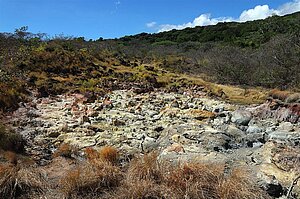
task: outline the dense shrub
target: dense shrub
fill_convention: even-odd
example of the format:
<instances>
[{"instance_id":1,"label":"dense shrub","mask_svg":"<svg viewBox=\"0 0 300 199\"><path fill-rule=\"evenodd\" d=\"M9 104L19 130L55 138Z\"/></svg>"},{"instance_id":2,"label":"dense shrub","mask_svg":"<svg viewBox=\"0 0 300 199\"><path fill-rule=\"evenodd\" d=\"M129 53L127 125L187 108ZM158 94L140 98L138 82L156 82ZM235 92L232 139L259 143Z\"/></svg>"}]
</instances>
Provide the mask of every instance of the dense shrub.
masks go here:
<instances>
[{"instance_id":1,"label":"dense shrub","mask_svg":"<svg viewBox=\"0 0 300 199\"><path fill-rule=\"evenodd\" d=\"M24 151L25 141L21 135L16 133L11 130L8 130L5 126L0 123L0 149L11 151L19 152L19 153Z\"/></svg>"}]
</instances>

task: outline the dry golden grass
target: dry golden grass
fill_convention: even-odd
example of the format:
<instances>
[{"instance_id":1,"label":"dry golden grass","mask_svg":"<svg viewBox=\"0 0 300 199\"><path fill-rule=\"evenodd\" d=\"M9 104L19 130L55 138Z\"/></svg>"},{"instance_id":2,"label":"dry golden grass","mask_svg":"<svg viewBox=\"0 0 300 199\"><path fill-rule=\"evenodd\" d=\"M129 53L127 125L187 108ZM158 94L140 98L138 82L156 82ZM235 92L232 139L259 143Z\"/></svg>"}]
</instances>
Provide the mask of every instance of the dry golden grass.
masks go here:
<instances>
[{"instance_id":1,"label":"dry golden grass","mask_svg":"<svg viewBox=\"0 0 300 199\"><path fill-rule=\"evenodd\" d=\"M13 152L9 151L4 151L2 152L4 159L5 157L5 160L11 164L17 165L18 160L17 158L17 154Z\"/></svg>"},{"instance_id":2,"label":"dry golden grass","mask_svg":"<svg viewBox=\"0 0 300 199\"><path fill-rule=\"evenodd\" d=\"M95 160L99 159L99 153L96 151L98 150L96 150L91 147L88 147L84 149L84 152L88 161L93 162Z\"/></svg>"},{"instance_id":3,"label":"dry golden grass","mask_svg":"<svg viewBox=\"0 0 300 199\"><path fill-rule=\"evenodd\" d=\"M269 92L269 97L273 97L271 98L276 99L283 101L281 102L292 103L299 103L300 101L300 93L295 93L288 91L283 91L276 89L274 89Z\"/></svg>"},{"instance_id":4,"label":"dry golden grass","mask_svg":"<svg viewBox=\"0 0 300 199\"><path fill-rule=\"evenodd\" d=\"M0 198L18 198L20 195L33 198L44 192L47 187L57 187L56 191L64 195L65 198L93 198L130 199L134 198L141 199L149 198L154 199L164 199L168 198L173 199L180 199L184 198L195 199L269 199L268 195L255 184L255 179L248 170L241 168L237 168L232 170L226 169L224 165L220 164L206 164L197 162L191 163L179 163L175 165L164 161L159 161L157 153L153 152L136 158L129 162L124 167L117 163L117 151L113 148L105 147L99 152L91 148L86 148L85 153L88 161L77 161L77 163L64 172L66 173L55 182L59 182L58 186L46 181L38 170L31 167L20 166L20 161L15 161L15 154L8 152L3 156L7 156L8 163L4 164L0 164ZM106 156L102 157L104 149Z\"/></svg>"},{"instance_id":5,"label":"dry golden grass","mask_svg":"<svg viewBox=\"0 0 300 199\"><path fill-rule=\"evenodd\" d=\"M159 81L163 81L167 83L165 84L170 84L171 81L175 82L185 78L186 82L190 82L190 85L195 85L203 87L203 91L207 93L208 95L222 98L232 103L239 104L258 104L262 103L266 100L267 96L267 90L259 87L255 88L247 88L247 89L236 86L228 85L223 85L210 82L204 80L203 77L199 76L186 75L182 74L171 73L167 73L165 74L161 74L158 79Z\"/></svg>"},{"instance_id":6,"label":"dry golden grass","mask_svg":"<svg viewBox=\"0 0 300 199\"><path fill-rule=\"evenodd\" d=\"M66 143L62 143L56 151L54 152L53 157L57 157L60 156L68 158L72 158L72 154L73 155L78 153L78 148L76 148L76 147Z\"/></svg>"},{"instance_id":7,"label":"dry golden grass","mask_svg":"<svg viewBox=\"0 0 300 199\"><path fill-rule=\"evenodd\" d=\"M136 198L140 199L147 198L163 198L180 199L184 198L195 199L268 199L269 197L260 188L255 185L254 180L251 180L249 173L243 169L237 169L228 174L225 174L224 165L196 163L188 163L172 166L169 164L164 163L164 164L158 162L156 154L152 153L136 159L131 162L123 180L122 185L118 187L116 191L113 191L107 194L105 198L113 198L117 199L124 198Z\"/></svg>"},{"instance_id":8,"label":"dry golden grass","mask_svg":"<svg viewBox=\"0 0 300 199\"><path fill-rule=\"evenodd\" d=\"M98 151L90 147L88 147L84 149L85 155L89 162L92 163L99 161L104 161L112 164L116 164L118 162L119 154L118 150L115 148L110 146L107 146L103 147Z\"/></svg>"},{"instance_id":9,"label":"dry golden grass","mask_svg":"<svg viewBox=\"0 0 300 199\"><path fill-rule=\"evenodd\" d=\"M213 165L208 165L197 163L192 163L188 164L184 164L173 168L167 176L166 174L164 180L167 187L175 193L173 198L197 198L201 199L212 198L219 198L218 192L218 188L219 184L222 180L223 170L223 166Z\"/></svg>"},{"instance_id":10,"label":"dry golden grass","mask_svg":"<svg viewBox=\"0 0 300 199\"><path fill-rule=\"evenodd\" d=\"M99 152L99 156L102 160L115 164L117 161L119 156L118 151L117 149L111 146L106 146L102 148L101 148Z\"/></svg>"},{"instance_id":11,"label":"dry golden grass","mask_svg":"<svg viewBox=\"0 0 300 199\"><path fill-rule=\"evenodd\" d=\"M119 167L114 166L110 163L105 161L95 160L91 163L85 163L70 171L66 175L62 180L61 178L60 184L61 190L67 198L75 198L79 197L90 196L90 194L94 194L95 196L99 196L106 191L111 189L119 185L123 175Z\"/></svg>"},{"instance_id":12,"label":"dry golden grass","mask_svg":"<svg viewBox=\"0 0 300 199\"><path fill-rule=\"evenodd\" d=\"M131 161L128 167L122 169L113 165L109 161L105 161L105 159L101 159L96 151L92 149L86 149L87 157L93 160L88 163L80 166L76 169L69 172L61 182L62 190L66 197L76 198L77 197L91 197L90 193L93 192L94 196L105 198L125 199L135 198L139 199L150 198L166 198L179 199L183 198L198 199L265 199L270 198L260 188L256 186L248 171L240 168L234 170L229 173L225 173L224 165L196 163L188 163L176 165L171 165L167 163L157 161L157 153L151 153L137 158Z\"/></svg>"},{"instance_id":13,"label":"dry golden grass","mask_svg":"<svg viewBox=\"0 0 300 199\"><path fill-rule=\"evenodd\" d=\"M1 165L0 166L0 198L10 199L17 198L21 196L26 198L25 195L42 194L43 192L46 188L46 181L42 174L37 170L29 167L21 167L9 164L3 164Z\"/></svg>"},{"instance_id":14,"label":"dry golden grass","mask_svg":"<svg viewBox=\"0 0 300 199\"><path fill-rule=\"evenodd\" d=\"M126 180L130 181L145 180L153 180L157 182L159 182L162 180L163 172L162 168L160 164L158 164L157 158L157 154L154 152L147 154L142 157L137 158L131 161L128 169L126 175Z\"/></svg>"},{"instance_id":15,"label":"dry golden grass","mask_svg":"<svg viewBox=\"0 0 300 199\"><path fill-rule=\"evenodd\" d=\"M233 173L225 174L224 165L216 164L190 163L186 163L173 167L169 167L166 172L163 173L163 181L161 185L164 191L164 195L168 194L166 198L172 198L176 199L185 198L205 199L209 198L224 199L265 199L269 198L268 195L255 185L254 180L251 180L249 173L246 170L239 168L231 172Z\"/></svg>"},{"instance_id":16,"label":"dry golden grass","mask_svg":"<svg viewBox=\"0 0 300 199\"><path fill-rule=\"evenodd\" d=\"M170 198L171 192L169 195L167 192L168 190L163 188L163 186L158 184L151 180L138 180L140 181L131 182L127 182L127 181L114 192L110 193L107 193L104 198L111 199L157 199Z\"/></svg>"},{"instance_id":17,"label":"dry golden grass","mask_svg":"<svg viewBox=\"0 0 300 199\"><path fill-rule=\"evenodd\" d=\"M237 198L246 199L266 199L271 198L256 185L254 180L246 169L240 168L236 168L231 172L229 176L228 176L220 183L220 187L218 189L219 198L224 199L239 199Z\"/></svg>"},{"instance_id":18,"label":"dry golden grass","mask_svg":"<svg viewBox=\"0 0 300 199\"><path fill-rule=\"evenodd\" d=\"M285 91L281 91L277 89L274 89L269 92L269 96L273 98L274 99L278 99L284 102L288 97L290 94L289 92Z\"/></svg>"},{"instance_id":19,"label":"dry golden grass","mask_svg":"<svg viewBox=\"0 0 300 199\"><path fill-rule=\"evenodd\" d=\"M286 98L286 102L289 103L300 103L300 93L294 93L290 95Z\"/></svg>"}]
</instances>

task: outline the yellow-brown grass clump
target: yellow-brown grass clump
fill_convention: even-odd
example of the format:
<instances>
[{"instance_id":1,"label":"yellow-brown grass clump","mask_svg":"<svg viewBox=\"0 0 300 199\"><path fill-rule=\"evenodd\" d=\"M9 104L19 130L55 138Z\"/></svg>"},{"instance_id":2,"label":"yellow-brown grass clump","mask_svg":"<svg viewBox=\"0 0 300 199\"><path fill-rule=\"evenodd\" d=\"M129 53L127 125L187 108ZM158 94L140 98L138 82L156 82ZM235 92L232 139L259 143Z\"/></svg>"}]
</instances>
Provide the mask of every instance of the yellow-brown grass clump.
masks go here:
<instances>
[{"instance_id":1,"label":"yellow-brown grass clump","mask_svg":"<svg viewBox=\"0 0 300 199\"><path fill-rule=\"evenodd\" d=\"M2 164L0 167L0 198L10 199L17 198L21 196L24 198L29 198L29 196L42 194L46 189L46 181L42 174L36 169L28 167L22 166L22 167L9 164Z\"/></svg>"},{"instance_id":2,"label":"yellow-brown grass clump","mask_svg":"<svg viewBox=\"0 0 300 199\"><path fill-rule=\"evenodd\" d=\"M121 185L112 193L107 194L105 198L127 199L134 198L142 199L145 198L163 198L180 199L184 198L195 199L267 199L270 197L258 187L250 177L247 171L243 169L238 169L234 170L229 173L226 173L224 165L216 164L192 163L187 163L175 165L171 165L166 163L158 162L155 154L148 154L131 162L123 180Z\"/></svg>"},{"instance_id":3,"label":"yellow-brown grass clump","mask_svg":"<svg viewBox=\"0 0 300 199\"><path fill-rule=\"evenodd\" d=\"M119 155L118 150L115 148L111 146L106 146L101 149L100 148L99 155L100 159L104 160L105 161L109 162L113 164L117 163L117 162Z\"/></svg>"},{"instance_id":4,"label":"yellow-brown grass clump","mask_svg":"<svg viewBox=\"0 0 300 199\"><path fill-rule=\"evenodd\" d=\"M59 147L55 152L53 155L53 157L57 157L60 156L68 158L72 158L72 155L76 155L78 152L78 148L69 144L65 143L62 143Z\"/></svg>"},{"instance_id":5,"label":"yellow-brown grass clump","mask_svg":"<svg viewBox=\"0 0 300 199\"><path fill-rule=\"evenodd\" d=\"M84 150L86 157L90 163L96 162L99 161L104 161L112 164L116 164L118 162L119 154L118 150L115 148L111 146L107 146L103 147L98 151L90 147L85 148Z\"/></svg>"},{"instance_id":6,"label":"yellow-brown grass clump","mask_svg":"<svg viewBox=\"0 0 300 199\"><path fill-rule=\"evenodd\" d=\"M170 174L165 176L165 182L168 188L174 192L174 198L197 198L201 199L210 198L218 198L218 188L219 184L222 180L223 169L222 166L208 165L201 164L197 163L189 163L191 164L186 164L173 168L170 172Z\"/></svg>"},{"instance_id":7,"label":"yellow-brown grass clump","mask_svg":"<svg viewBox=\"0 0 300 199\"><path fill-rule=\"evenodd\" d=\"M147 180L153 180L157 182L161 182L163 175L163 167L161 167L157 160L157 154L154 152L147 154L142 157L135 159L131 161L127 172L127 177L126 179L130 181Z\"/></svg>"},{"instance_id":8,"label":"yellow-brown grass clump","mask_svg":"<svg viewBox=\"0 0 300 199\"><path fill-rule=\"evenodd\" d=\"M99 159L99 155L98 151L92 148L92 147L88 147L84 149L84 152L86 157L89 162L92 162Z\"/></svg>"},{"instance_id":9,"label":"yellow-brown grass clump","mask_svg":"<svg viewBox=\"0 0 300 199\"><path fill-rule=\"evenodd\" d=\"M292 94L287 97L285 102L290 103L300 103L300 93L294 93Z\"/></svg>"},{"instance_id":10,"label":"yellow-brown grass clump","mask_svg":"<svg viewBox=\"0 0 300 199\"><path fill-rule=\"evenodd\" d=\"M62 191L67 198L75 198L89 196L89 197L93 196L98 197L102 195L105 192L109 191L120 184L120 182L123 178L123 174L120 168L114 165L110 162L101 159L97 158L90 157L90 161L83 163L76 168L69 171L64 178L62 178L60 182Z\"/></svg>"},{"instance_id":11,"label":"yellow-brown grass clump","mask_svg":"<svg viewBox=\"0 0 300 199\"><path fill-rule=\"evenodd\" d=\"M16 198L21 195L29 198L35 196L39 196L48 187L55 189L66 198L75 198L73 199L86 198L129 199L135 198L140 199L151 198L164 199L168 198L173 199L180 199L184 198L195 199L269 199L269 196L255 184L255 179L248 170L241 168L232 169L227 167L223 164L193 162L179 163L171 163L158 159L157 153L153 152L136 158L132 160L125 165L117 164L118 158L118 151L112 147L104 147L99 151L86 147L85 152L88 161L72 161L72 166L65 170L63 177L59 176L58 180L59 186L53 186L50 179L47 185L45 180L36 168L20 166L20 161L14 159L18 158L12 153L8 152L5 156L9 161L0 165L0 198Z\"/></svg>"},{"instance_id":12,"label":"yellow-brown grass clump","mask_svg":"<svg viewBox=\"0 0 300 199\"><path fill-rule=\"evenodd\" d=\"M130 199L134 198L138 199L149 198L169 198L170 194L167 194L168 190L164 186L162 183L164 170L162 170L168 167L161 167L157 160L157 153L153 152L137 158L131 161L128 168L125 172L125 177L123 181L122 180L122 185L117 188L117 190L107 194L105 198L124 199Z\"/></svg>"},{"instance_id":13,"label":"yellow-brown grass clump","mask_svg":"<svg viewBox=\"0 0 300 199\"><path fill-rule=\"evenodd\" d=\"M269 92L269 96L273 98L273 99L277 99L283 101L283 102L287 99L290 94L289 92L285 91L281 91L277 89L274 89Z\"/></svg>"}]
</instances>

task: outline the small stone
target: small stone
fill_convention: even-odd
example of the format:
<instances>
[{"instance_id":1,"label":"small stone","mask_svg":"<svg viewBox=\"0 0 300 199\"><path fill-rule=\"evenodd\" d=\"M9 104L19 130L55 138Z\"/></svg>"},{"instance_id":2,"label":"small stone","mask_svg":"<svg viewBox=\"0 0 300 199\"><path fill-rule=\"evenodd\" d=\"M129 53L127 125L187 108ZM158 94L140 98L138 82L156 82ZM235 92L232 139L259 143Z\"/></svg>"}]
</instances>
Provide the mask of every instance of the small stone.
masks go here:
<instances>
[{"instance_id":1,"label":"small stone","mask_svg":"<svg viewBox=\"0 0 300 199\"><path fill-rule=\"evenodd\" d=\"M165 129L161 126L157 126L159 127L155 127L154 130L154 131L159 132L163 131Z\"/></svg>"},{"instance_id":2,"label":"small stone","mask_svg":"<svg viewBox=\"0 0 300 199\"><path fill-rule=\"evenodd\" d=\"M169 152L184 153L185 151L182 145L177 143L173 143L172 145L166 148L166 151Z\"/></svg>"},{"instance_id":3,"label":"small stone","mask_svg":"<svg viewBox=\"0 0 300 199\"><path fill-rule=\"evenodd\" d=\"M63 124L62 128L61 126L61 131L64 132L68 132L68 124L64 123L66 124Z\"/></svg>"},{"instance_id":4,"label":"small stone","mask_svg":"<svg viewBox=\"0 0 300 199\"><path fill-rule=\"evenodd\" d=\"M174 108L179 108L179 104L178 101L174 100L171 104L171 107Z\"/></svg>"},{"instance_id":5,"label":"small stone","mask_svg":"<svg viewBox=\"0 0 300 199\"><path fill-rule=\"evenodd\" d=\"M89 111L87 114L88 117L97 117L99 114L99 112L97 111Z\"/></svg>"},{"instance_id":6,"label":"small stone","mask_svg":"<svg viewBox=\"0 0 300 199\"><path fill-rule=\"evenodd\" d=\"M290 122L283 122L279 124L278 129L278 130L282 130L289 131L290 132L294 130L294 127L292 123Z\"/></svg>"},{"instance_id":7,"label":"small stone","mask_svg":"<svg viewBox=\"0 0 300 199\"><path fill-rule=\"evenodd\" d=\"M82 116L80 123L81 124L87 123L91 123L90 119L88 118L90 117L83 115L85 116Z\"/></svg>"},{"instance_id":8,"label":"small stone","mask_svg":"<svg viewBox=\"0 0 300 199\"><path fill-rule=\"evenodd\" d=\"M155 149L156 147L157 149L158 144L154 138L146 137L143 142L142 145L143 149L142 147L143 151L148 152L149 152Z\"/></svg>"},{"instance_id":9,"label":"small stone","mask_svg":"<svg viewBox=\"0 0 300 199\"><path fill-rule=\"evenodd\" d=\"M195 110L191 110L189 113L191 116L198 120L208 119L209 118L214 118L216 115L212 112L204 110L203 110L193 109Z\"/></svg>"},{"instance_id":10,"label":"small stone","mask_svg":"<svg viewBox=\"0 0 300 199\"><path fill-rule=\"evenodd\" d=\"M123 121L116 119L115 119L112 121L112 125L117 126L124 126L126 123Z\"/></svg>"},{"instance_id":11,"label":"small stone","mask_svg":"<svg viewBox=\"0 0 300 199\"><path fill-rule=\"evenodd\" d=\"M248 133L260 133L264 130L263 129L257 126L249 126L247 130L245 131Z\"/></svg>"},{"instance_id":12,"label":"small stone","mask_svg":"<svg viewBox=\"0 0 300 199\"><path fill-rule=\"evenodd\" d=\"M48 137L52 138L56 138L61 135L60 134L59 132L58 132L50 132L48 135Z\"/></svg>"},{"instance_id":13,"label":"small stone","mask_svg":"<svg viewBox=\"0 0 300 199\"><path fill-rule=\"evenodd\" d=\"M271 133L269 133L268 137L269 141L274 141L278 143L283 143L288 145L297 146L299 143L300 137L300 133L298 132L280 131L275 131Z\"/></svg>"},{"instance_id":14,"label":"small stone","mask_svg":"<svg viewBox=\"0 0 300 199\"><path fill-rule=\"evenodd\" d=\"M89 129L96 132L104 132L104 130L100 127L96 125L91 125L87 127L89 128L87 129Z\"/></svg>"}]
</instances>

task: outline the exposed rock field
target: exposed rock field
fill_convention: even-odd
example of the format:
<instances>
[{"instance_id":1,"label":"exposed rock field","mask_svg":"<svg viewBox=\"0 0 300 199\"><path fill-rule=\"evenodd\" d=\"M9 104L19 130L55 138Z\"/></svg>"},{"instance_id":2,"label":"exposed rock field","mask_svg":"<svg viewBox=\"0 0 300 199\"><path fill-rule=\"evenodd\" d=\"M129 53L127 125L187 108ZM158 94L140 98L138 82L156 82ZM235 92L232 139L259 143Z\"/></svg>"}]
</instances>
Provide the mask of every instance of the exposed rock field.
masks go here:
<instances>
[{"instance_id":1,"label":"exposed rock field","mask_svg":"<svg viewBox=\"0 0 300 199\"><path fill-rule=\"evenodd\" d=\"M258 176L260 185L266 189L271 196L278 197L284 195L292 182L300 173L300 131L299 104L295 103L284 104L278 100L270 99L263 104L247 106L232 104L216 99L209 98L203 91L189 90L175 93L158 90L148 93L137 94L134 90L116 90L104 97L90 96L85 96L81 94L69 94L52 97L35 99L29 103L23 103L18 110L7 116L6 121L11 124L16 131L26 138L27 142L26 151L42 166L51 164L52 155L63 142L80 149L75 158L79 159L84 156L83 148L90 147L97 149L108 145L113 146L120 150L124 160L136 154L145 154L152 151L158 151L160 160L166 160L174 163L188 161L216 162L225 163L230 170L237 166L247 166ZM299 181L294 190L299 193Z\"/></svg>"}]
</instances>

